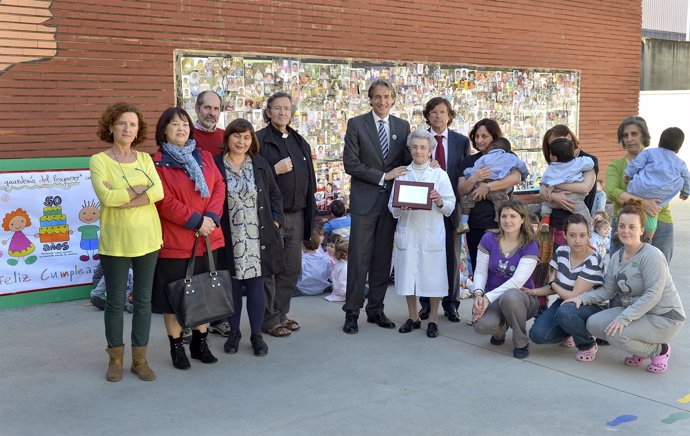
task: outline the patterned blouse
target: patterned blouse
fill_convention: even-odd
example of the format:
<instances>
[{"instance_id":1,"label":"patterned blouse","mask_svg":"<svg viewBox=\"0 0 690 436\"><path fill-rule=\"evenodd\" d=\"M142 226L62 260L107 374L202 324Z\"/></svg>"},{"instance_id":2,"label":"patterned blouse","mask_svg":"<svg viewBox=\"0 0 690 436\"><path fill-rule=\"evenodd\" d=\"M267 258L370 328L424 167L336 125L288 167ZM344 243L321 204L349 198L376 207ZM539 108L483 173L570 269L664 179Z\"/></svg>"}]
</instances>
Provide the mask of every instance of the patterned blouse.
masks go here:
<instances>
[{"instance_id":1,"label":"patterned blouse","mask_svg":"<svg viewBox=\"0 0 690 436\"><path fill-rule=\"evenodd\" d=\"M259 222L257 205L258 201L257 191L251 157L247 157L237 173L226 161L225 163L225 174L228 196L228 209L233 247L235 267L235 274L233 278L240 280L253 278L261 276L260 240L259 233Z\"/></svg>"}]
</instances>

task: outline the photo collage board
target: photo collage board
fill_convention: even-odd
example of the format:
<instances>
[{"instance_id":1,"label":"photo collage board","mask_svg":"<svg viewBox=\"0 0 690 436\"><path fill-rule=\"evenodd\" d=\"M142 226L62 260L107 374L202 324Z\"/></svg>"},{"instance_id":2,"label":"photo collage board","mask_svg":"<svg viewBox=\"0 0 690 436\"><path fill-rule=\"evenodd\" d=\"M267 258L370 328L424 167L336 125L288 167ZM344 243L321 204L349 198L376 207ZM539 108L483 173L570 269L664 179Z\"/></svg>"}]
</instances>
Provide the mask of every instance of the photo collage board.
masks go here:
<instances>
[{"instance_id":1,"label":"photo collage board","mask_svg":"<svg viewBox=\"0 0 690 436\"><path fill-rule=\"evenodd\" d=\"M422 112L425 102L439 95L450 101L457 114L450 128L466 135L477 121L483 118L495 119L512 145L515 153L526 163L531 176L517 187L521 190L538 187L541 175L546 166L541 150L543 133L555 124L565 124L577 133L579 102L579 72L575 71L487 67L422 63L393 63L255 55L240 55L176 51L176 105L185 108L195 120L194 106L196 97L202 91L213 90L223 97L224 105L218 125L220 129L236 118L244 118L252 122L257 131L266 126L261 116L266 100L273 92L282 91L291 93L296 111L291 125L311 144L317 179L317 202L321 210L327 210L333 198L347 198L350 190L349 176L344 172L342 157L347 120L351 117L370 111L367 88L374 79L382 78L391 81L397 89L397 99L391 113L410 122L411 128L426 127Z\"/></svg>"}]
</instances>

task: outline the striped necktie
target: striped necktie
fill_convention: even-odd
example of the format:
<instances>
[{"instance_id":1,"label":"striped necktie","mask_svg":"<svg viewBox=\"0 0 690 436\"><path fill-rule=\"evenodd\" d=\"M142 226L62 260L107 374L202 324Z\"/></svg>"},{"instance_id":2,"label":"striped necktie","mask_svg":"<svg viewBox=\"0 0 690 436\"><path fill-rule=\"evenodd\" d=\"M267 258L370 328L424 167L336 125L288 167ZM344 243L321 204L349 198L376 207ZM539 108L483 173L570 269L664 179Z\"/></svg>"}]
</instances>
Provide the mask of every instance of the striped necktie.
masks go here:
<instances>
[{"instance_id":1,"label":"striped necktie","mask_svg":"<svg viewBox=\"0 0 690 436\"><path fill-rule=\"evenodd\" d=\"M387 160L389 148L389 144L388 135L386 131L385 124L385 120L379 120L379 124L378 133L380 141L384 161Z\"/></svg>"}]
</instances>

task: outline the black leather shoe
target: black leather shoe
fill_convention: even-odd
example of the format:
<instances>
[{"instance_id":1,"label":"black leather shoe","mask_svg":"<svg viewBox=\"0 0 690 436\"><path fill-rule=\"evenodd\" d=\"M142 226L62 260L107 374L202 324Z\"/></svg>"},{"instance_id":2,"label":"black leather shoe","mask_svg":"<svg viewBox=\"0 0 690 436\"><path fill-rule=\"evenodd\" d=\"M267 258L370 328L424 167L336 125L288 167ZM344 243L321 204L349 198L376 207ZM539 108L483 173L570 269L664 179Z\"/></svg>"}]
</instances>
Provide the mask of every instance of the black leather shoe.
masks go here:
<instances>
[{"instance_id":1,"label":"black leather shoe","mask_svg":"<svg viewBox=\"0 0 690 436\"><path fill-rule=\"evenodd\" d=\"M408 319L399 329L400 334L401 333L408 333L412 331L414 329L418 329L422 326L420 320L414 321L412 319Z\"/></svg>"},{"instance_id":2,"label":"black leather shoe","mask_svg":"<svg viewBox=\"0 0 690 436\"><path fill-rule=\"evenodd\" d=\"M238 352L238 347L242 336L240 330L231 330L228 334L228 338L224 345L224 349L225 353L234 354Z\"/></svg>"},{"instance_id":3,"label":"black leather shoe","mask_svg":"<svg viewBox=\"0 0 690 436\"><path fill-rule=\"evenodd\" d=\"M387 317L383 312L379 312L373 316L368 317L367 320L370 323L375 323L379 326L383 328L395 328L395 323L389 319Z\"/></svg>"},{"instance_id":4,"label":"black leather shoe","mask_svg":"<svg viewBox=\"0 0 690 436\"><path fill-rule=\"evenodd\" d=\"M494 336L491 336L490 340L490 344L495 345L502 345L505 341L505 337L499 339Z\"/></svg>"},{"instance_id":5,"label":"black leather shoe","mask_svg":"<svg viewBox=\"0 0 690 436\"><path fill-rule=\"evenodd\" d=\"M439 332L437 324L433 322L429 322L427 327L426 336L430 338L434 338L438 336Z\"/></svg>"},{"instance_id":6,"label":"black leather shoe","mask_svg":"<svg viewBox=\"0 0 690 436\"><path fill-rule=\"evenodd\" d=\"M255 333L250 336L250 340L253 350L255 356L264 356L267 354L268 350L267 344L264 341L261 333Z\"/></svg>"},{"instance_id":7,"label":"black leather shoe","mask_svg":"<svg viewBox=\"0 0 690 436\"><path fill-rule=\"evenodd\" d=\"M513 357L519 359L523 359L527 357L528 357L529 353L528 346L524 346L526 347L519 348L515 348L513 352Z\"/></svg>"},{"instance_id":8,"label":"black leather shoe","mask_svg":"<svg viewBox=\"0 0 690 436\"><path fill-rule=\"evenodd\" d=\"M460 318L458 313L456 309L454 308L449 309L451 310L445 310L444 313L448 320L451 322L455 323L460 322Z\"/></svg>"},{"instance_id":9,"label":"black leather shoe","mask_svg":"<svg viewBox=\"0 0 690 436\"><path fill-rule=\"evenodd\" d=\"M358 331L358 323L357 325L358 316L356 315L346 315L345 324L344 322L343 330L345 333L352 334L356 334Z\"/></svg>"},{"instance_id":10,"label":"black leather shoe","mask_svg":"<svg viewBox=\"0 0 690 436\"><path fill-rule=\"evenodd\" d=\"M422 320L424 320L428 319L430 312L430 307L424 306L422 306L418 314L419 314L419 318Z\"/></svg>"}]
</instances>

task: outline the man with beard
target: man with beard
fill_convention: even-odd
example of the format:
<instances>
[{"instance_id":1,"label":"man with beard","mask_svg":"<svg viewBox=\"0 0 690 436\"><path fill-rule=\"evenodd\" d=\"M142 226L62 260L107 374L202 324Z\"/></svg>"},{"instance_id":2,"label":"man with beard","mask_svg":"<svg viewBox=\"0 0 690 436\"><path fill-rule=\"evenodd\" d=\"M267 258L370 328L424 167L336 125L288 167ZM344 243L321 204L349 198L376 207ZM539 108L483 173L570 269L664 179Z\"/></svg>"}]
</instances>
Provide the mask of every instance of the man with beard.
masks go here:
<instances>
[{"instance_id":1,"label":"man with beard","mask_svg":"<svg viewBox=\"0 0 690 436\"><path fill-rule=\"evenodd\" d=\"M197 120L195 124L195 131L194 138L198 147L209 152L214 156L221 153L224 130L216 128L222 106L222 99L215 91L203 91L198 95L195 106L195 111L197 115Z\"/></svg>"}]
</instances>

